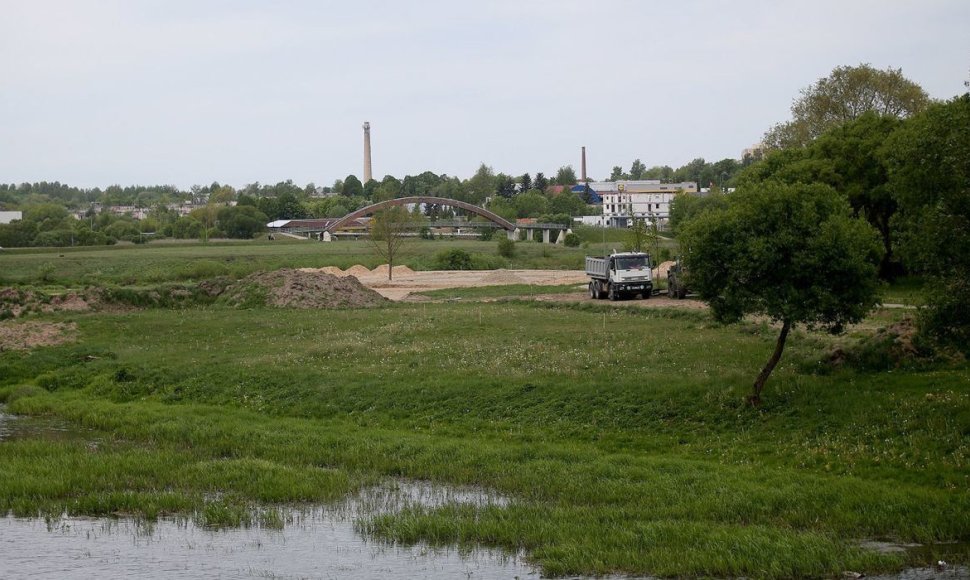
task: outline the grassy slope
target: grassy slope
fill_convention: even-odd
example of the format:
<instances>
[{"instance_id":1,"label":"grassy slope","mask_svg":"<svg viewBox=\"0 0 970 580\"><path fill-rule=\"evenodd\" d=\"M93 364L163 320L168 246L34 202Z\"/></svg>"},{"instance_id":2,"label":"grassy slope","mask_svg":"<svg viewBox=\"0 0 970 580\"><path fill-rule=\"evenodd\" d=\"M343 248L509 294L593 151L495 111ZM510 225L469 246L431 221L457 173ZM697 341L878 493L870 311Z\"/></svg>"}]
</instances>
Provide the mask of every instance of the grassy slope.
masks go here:
<instances>
[{"instance_id":1,"label":"grassy slope","mask_svg":"<svg viewBox=\"0 0 970 580\"><path fill-rule=\"evenodd\" d=\"M78 442L8 442L0 459L0 508L22 513L194 512L204 523L245 523L250 502L330 500L381 477L394 476L488 486L513 497L510 507L417 509L364 522L366 531L396 540L486 544L527 550L546 573L612 572L769 576L838 575L843 569L875 570L903 565L903 555L879 556L854 548L853 538L885 538L920 542L969 539L970 373L964 368L924 372L805 374L826 346L823 338L797 334L769 386L767 406L757 412L740 404L752 377L770 350L775 331L762 326L716 327L701 313L499 304L398 305L375 311L203 310L152 310L118 315L76 316L83 342L26 354L0 353L0 374L8 396L32 381L53 393L12 399L13 411L58 414L100 431L96 453ZM228 492L216 501L206 501L208 491ZM966 552L946 559L970 561Z\"/></svg>"}]
</instances>

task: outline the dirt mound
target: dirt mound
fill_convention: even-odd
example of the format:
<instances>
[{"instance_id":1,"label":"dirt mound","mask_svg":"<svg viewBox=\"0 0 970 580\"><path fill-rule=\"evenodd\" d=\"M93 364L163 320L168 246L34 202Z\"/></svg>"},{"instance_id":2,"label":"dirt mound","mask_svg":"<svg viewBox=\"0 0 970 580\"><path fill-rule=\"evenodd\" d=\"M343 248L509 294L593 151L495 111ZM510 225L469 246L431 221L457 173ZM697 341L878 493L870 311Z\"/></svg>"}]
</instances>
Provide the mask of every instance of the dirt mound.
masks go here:
<instances>
[{"instance_id":1,"label":"dirt mound","mask_svg":"<svg viewBox=\"0 0 970 580\"><path fill-rule=\"evenodd\" d=\"M412 275L415 273L412 269L405 265L399 265L392 268L393 275L397 276L404 275Z\"/></svg>"},{"instance_id":2,"label":"dirt mound","mask_svg":"<svg viewBox=\"0 0 970 580\"><path fill-rule=\"evenodd\" d=\"M56 345L75 340L77 329L74 323L15 322L14 322L9 321L0 323L0 351L13 350L28 350L35 347Z\"/></svg>"},{"instance_id":3,"label":"dirt mound","mask_svg":"<svg viewBox=\"0 0 970 580\"><path fill-rule=\"evenodd\" d=\"M29 312L86 311L93 309L101 305L102 298L98 289L91 289L80 292L73 291L58 295L48 295L30 290L23 290L11 287L0 288L0 319L9 318L17 318Z\"/></svg>"},{"instance_id":4,"label":"dirt mound","mask_svg":"<svg viewBox=\"0 0 970 580\"><path fill-rule=\"evenodd\" d=\"M654 279L667 279L669 271L672 266L677 263L674 261L665 261L658 265L652 272Z\"/></svg>"},{"instance_id":5,"label":"dirt mound","mask_svg":"<svg viewBox=\"0 0 970 580\"><path fill-rule=\"evenodd\" d=\"M371 274L371 270L362 265L357 264L351 267L344 271L345 275L358 277L362 276L366 276Z\"/></svg>"},{"instance_id":6,"label":"dirt mound","mask_svg":"<svg viewBox=\"0 0 970 580\"><path fill-rule=\"evenodd\" d=\"M389 270L388 264L384 264L376 267L370 271L370 274L382 276L387 277Z\"/></svg>"},{"instance_id":7,"label":"dirt mound","mask_svg":"<svg viewBox=\"0 0 970 580\"><path fill-rule=\"evenodd\" d=\"M866 370L881 370L892 369L930 359L934 354L931 349L920 345L915 321L911 318L906 318L886 327L878 329L874 334L848 347L835 349L827 356L827 362L834 367L849 366Z\"/></svg>"},{"instance_id":8,"label":"dirt mound","mask_svg":"<svg viewBox=\"0 0 970 580\"><path fill-rule=\"evenodd\" d=\"M312 272L290 269L283 269L278 271L254 273L228 288L222 299L229 304L238 307L253 307L265 305L281 307L311 309L342 308L363 308L377 306L386 303L386 299L379 294L363 286L355 277L340 277L322 272Z\"/></svg>"},{"instance_id":9,"label":"dirt mound","mask_svg":"<svg viewBox=\"0 0 970 580\"><path fill-rule=\"evenodd\" d=\"M507 270L501 269L489 273L481 278L480 283L486 285L500 285L523 284L529 284L529 282L523 278Z\"/></svg>"}]
</instances>

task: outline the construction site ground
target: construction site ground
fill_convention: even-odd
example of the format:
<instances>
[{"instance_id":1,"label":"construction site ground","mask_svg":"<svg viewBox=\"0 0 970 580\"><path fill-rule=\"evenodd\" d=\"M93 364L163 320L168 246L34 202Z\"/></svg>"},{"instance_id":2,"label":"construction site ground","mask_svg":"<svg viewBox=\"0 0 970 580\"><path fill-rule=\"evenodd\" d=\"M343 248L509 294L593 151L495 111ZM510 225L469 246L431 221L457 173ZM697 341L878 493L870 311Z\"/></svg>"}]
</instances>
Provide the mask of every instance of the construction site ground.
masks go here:
<instances>
[{"instance_id":1,"label":"construction site ground","mask_svg":"<svg viewBox=\"0 0 970 580\"><path fill-rule=\"evenodd\" d=\"M567 302L590 301L586 289L589 279L583 270L513 270L413 271L406 267L395 267L389 281L386 265L370 270L362 266L355 266L343 271L336 268L325 268L318 270L340 276L354 275L364 285L393 301L434 301L420 293L435 290L505 285L531 285L530 291L522 293L522 298L551 302ZM707 308L704 303L692 299L681 300L671 299L664 295L655 295L648 299L631 299L619 301L614 304L651 307ZM576 285L576 292L543 293L542 287L570 285ZM495 298L480 298L474 300L491 301ZM610 300L601 300L603 304Z\"/></svg>"}]
</instances>

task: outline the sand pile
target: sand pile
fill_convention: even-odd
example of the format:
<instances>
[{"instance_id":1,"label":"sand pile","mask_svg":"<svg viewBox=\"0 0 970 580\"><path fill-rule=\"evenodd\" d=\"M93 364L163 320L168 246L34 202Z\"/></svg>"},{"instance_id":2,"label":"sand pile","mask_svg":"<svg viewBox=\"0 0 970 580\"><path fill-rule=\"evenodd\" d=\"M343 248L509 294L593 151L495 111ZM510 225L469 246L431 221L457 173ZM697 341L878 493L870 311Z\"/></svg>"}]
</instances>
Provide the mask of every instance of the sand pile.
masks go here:
<instances>
[{"instance_id":1,"label":"sand pile","mask_svg":"<svg viewBox=\"0 0 970 580\"><path fill-rule=\"evenodd\" d=\"M28 350L35 347L56 345L75 340L77 328L74 323L17 322L8 321L0 324L0 351L13 350Z\"/></svg>"},{"instance_id":2,"label":"sand pile","mask_svg":"<svg viewBox=\"0 0 970 580\"><path fill-rule=\"evenodd\" d=\"M349 276L353 276L357 277L370 275L371 271L366 267L362 265L357 264L345 270L344 274Z\"/></svg>"},{"instance_id":3,"label":"sand pile","mask_svg":"<svg viewBox=\"0 0 970 580\"><path fill-rule=\"evenodd\" d=\"M480 283L486 285L500 285L523 284L529 284L529 282L523 278L507 270L501 269L490 272L481 278Z\"/></svg>"},{"instance_id":4,"label":"sand pile","mask_svg":"<svg viewBox=\"0 0 970 580\"><path fill-rule=\"evenodd\" d=\"M388 264L384 264L378 266L371 270L370 274L384 277L388 277L389 268Z\"/></svg>"},{"instance_id":5,"label":"sand pile","mask_svg":"<svg viewBox=\"0 0 970 580\"><path fill-rule=\"evenodd\" d=\"M315 273L324 273L340 277L349 275L338 267L332 266L326 266L321 268L312 268L308 267L302 268L298 268L298 271L302 272Z\"/></svg>"},{"instance_id":6,"label":"sand pile","mask_svg":"<svg viewBox=\"0 0 970 580\"><path fill-rule=\"evenodd\" d=\"M415 273L412 269L405 265L401 265L397 266L394 266L392 270L394 276L412 275Z\"/></svg>"},{"instance_id":7,"label":"sand pile","mask_svg":"<svg viewBox=\"0 0 970 580\"><path fill-rule=\"evenodd\" d=\"M674 261L665 261L658 265L652 272L654 279L667 279L670 268L677 263Z\"/></svg>"},{"instance_id":8,"label":"sand pile","mask_svg":"<svg viewBox=\"0 0 970 580\"><path fill-rule=\"evenodd\" d=\"M290 269L283 269L278 271L253 273L227 289L222 299L230 305L240 307L256 307L264 305L293 308L314 309L341 308L363 308L376 306L386 303L386 299L376 292L363 286L355 277L340 277L322 272L312 272Z\"/></svg>"}]
</instances>

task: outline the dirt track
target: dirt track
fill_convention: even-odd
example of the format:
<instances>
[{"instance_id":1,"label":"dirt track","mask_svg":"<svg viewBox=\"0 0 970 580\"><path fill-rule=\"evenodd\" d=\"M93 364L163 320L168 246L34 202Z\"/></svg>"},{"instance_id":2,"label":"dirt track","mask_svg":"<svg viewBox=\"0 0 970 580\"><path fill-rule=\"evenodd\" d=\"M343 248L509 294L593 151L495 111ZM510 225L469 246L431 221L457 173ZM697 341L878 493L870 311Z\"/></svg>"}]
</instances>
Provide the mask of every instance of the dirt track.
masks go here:
<instances>
[{"instance_id":1,"label":"dirt track","mask_svg":"<svg viewBox=\"0 0 970 580\"><path fill-rule=\"evenodd\" d=\"M410 271L406 269L399 273L395 270L392 280L388 282L386 269L367 273L361 272L353 274L366 286L394 301L409 300L412 293L441 289L484 286L523 284L535 286L534 291L524 296L538 301L555 302L569 302L592 301L583 288L590 280L582 270L500 270L478 271ZM707 308L704 303L694 300L673 300L662 294L646 300L624 300L613 303L607 300L596 301L601 303L648 308L667 307L698 309ZM557 286L575 284L578 290L573 293L542 294L542 286ZM489 302L495 299L482 299Z\"/></svg>"},{"instance_id":2,"label":"dirt track","mask_svg":"<svg viewBox=\"0 0 970 580\"><path fill-rule=\"evenodd\" d=\"M363 284L392 300L399 301L405 299L410 293L441 289L500 285L523 284L538 286L546 286L572 284L586 284L588 280L584 272L572 270L500 270L478 271L445 271L395 272L390 282L385 272L376 272L354 274Z\"/></svg>"}]
</instances>

